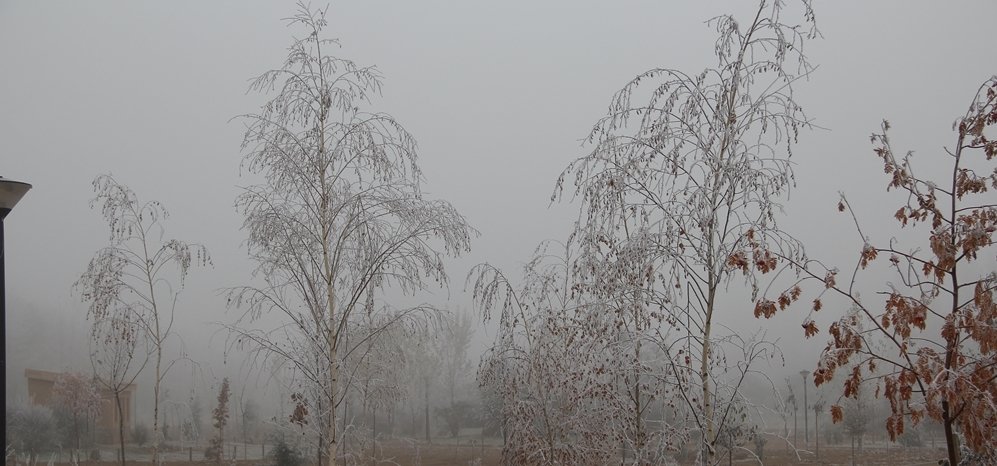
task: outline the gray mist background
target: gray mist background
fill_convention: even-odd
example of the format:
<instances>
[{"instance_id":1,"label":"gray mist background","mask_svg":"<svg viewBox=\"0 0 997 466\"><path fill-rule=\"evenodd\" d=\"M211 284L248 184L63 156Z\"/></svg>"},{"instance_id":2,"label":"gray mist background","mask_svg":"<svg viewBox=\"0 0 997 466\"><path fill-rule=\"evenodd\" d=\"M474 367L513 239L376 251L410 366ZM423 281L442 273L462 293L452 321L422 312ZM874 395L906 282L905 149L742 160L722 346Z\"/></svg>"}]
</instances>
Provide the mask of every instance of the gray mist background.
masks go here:
<instances>
[{"instance_id":1,"label":"gray mist background","mask_svg":"<svg viewBox=\"0 0 997 466\"><path fill-rule=\"evenodd\" d=\"M0 1L0 175L35 185L6 221L8 313L8 396L14 400L25 397L24 368L88 371L86 307L69 290L94 252L107 241L106 225L89 204L93 176L109 172L145 199L158 199L171 211L167 235L207 245L214 257L214 267L192 271L178 307L178 332L201 369L194 382L205 388L224 375L240 376L241 354L224 354L224 336L214 323L234 319L218 289L246 282L251 271L233 199L250 180L240 176L242 124L230 118L256 110L267 97L245 93L249 79L280 63L294 32L281 21L295 10L292 1L143 2ZM386 79L383 97L374 106L393 115L419 139L427 195L450 200L481 233L469 255L450 262L451 287L433 292L435 304L471 309L463 281L470 267L486 260L515 275L541 239L565 237L577 212L570 204L548 205L555 179L570 160L587 152L580 142L605 110L613 93L636 74L652 67L670 67L695 72L712 63L714 32L704 21L723 12L744 12L755 2L643 1L500 1L333 1L328 35L342 40L341 56L379 67ZM915 151L923 171L940 166L942 146L954 142L951 121L963 113L978 85L997 71L991 29L997 1L817 1L814 6L824 39L809 42L807 53L820 67L809 81L797 84L798 100L821 128L802 135L795 152L797 184L782 225L807 243L810 255L848 266L862 245L847 217L835 213L839 189L847 192L870 235L887 238L897 197L884 195L886 179L867 139L884 117L892 121L895 149ZM745 332L761 328L783 345L787 366L773 368L773 377L813 368L825 335L804 342L800 328L801 314L782 314L770 321L754 321L749 303L730 298L722 322ZM476 349L484 348L493 334L484 326L476 332ZM837 317L831 308L818 316L821 323Z\"/></svg>"}]
</instances>

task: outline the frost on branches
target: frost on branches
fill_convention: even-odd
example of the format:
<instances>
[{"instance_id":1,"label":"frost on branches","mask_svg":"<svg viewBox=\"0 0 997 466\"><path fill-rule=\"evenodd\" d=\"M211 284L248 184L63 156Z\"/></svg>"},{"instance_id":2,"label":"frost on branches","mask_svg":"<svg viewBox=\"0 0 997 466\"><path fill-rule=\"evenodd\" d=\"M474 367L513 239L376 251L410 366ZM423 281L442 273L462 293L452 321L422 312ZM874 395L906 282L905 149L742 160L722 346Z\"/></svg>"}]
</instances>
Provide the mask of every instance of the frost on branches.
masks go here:
<instances>
[{"instance_id":1,"label":"frost on branches","mask_svg":"<svg viewBox=\"0 0 997 466\"><path fill-rule=\"evenodd\" d=\"M516 286L509 282L501 271L487 264L478 265L470 274L475 301L489 320L496 311L500 330L494 345L483 358L479 373L479 382L495 405L490 407L501 420L505 440L502 456L511 464L607 464L616 456L625 439L619 424L624 423L614 405L619 401L613 385L619 362L613 361L607 339L593 339L591 329L584 328L584 305L568 287L568 259L565 254L547 254L548 243L539 248L535 257L525 268L522 285Z\"/></svg>"},{"instance_id":2,"label":"frost on branches","mask_svg":"<svg viewBox=\"0 0 997 466\"><path fill-rule=\"evenodd\" d=\"M92 376L85 375L81 373L72 372L60 374L56 379L52 389L52 394L57 406L69 415L71 419L71 437L73 442L71 452L71 458L76 465L80 462L81 438L81 428L87 428L99 415L102 402L97 383Z\"/></svg>"},{"instance_id":3,"label":"frost on branches","mask_svg":"<svg viewBox=\"0 0 997 466\"><path fill-rule=\"evenodd\" d=\"M567 269L575 292L600 305L607 321L629 329L629 349L641 362L652 346L668 371L636 375L637 379L664 377L664 385L682 393L703 461L715 461L716 446L728 427L731 401L717 385L739 384L739 377L727 375L725 351L754 354L755 342L735 342L731 334L716 325L719 295L739 276L752 291L757 291L756 274L778 267L772 253L753 255L751 242L792 257L803 254L797 242L777 228L776 214L794 182L789 159L799 131L809 126L808 119L793 97L793 86L814 68L803 53L804 43L818 36L810 3L760 2L746 22L725 14L710 21L719 35L714 49L718 65L693 75L676 69L657 68L640 74L614 95L608 113L594 127L588 139L593 151L569 165L559 178L553 199L562 198L566 186L583 204L574 237L579 249ZM797 24L786 23L790 7L798 7L802 17ZM653 388L640 396L657 397Z\"/></svg>"},{"instance_id":4,"label":"frost on branches","mask_svg":"<svg viewBox=\"0 0 997 466\"><path fill-rule=\"evenodd\" d=\"M335 465L341 436L337 429L337 407L342 403L350 373L344 373L344 357L369 336L348 333L372 322L360 322L361 314L378 314L376 327L366 327L375 333L419 318L426 308L396 309L380 299L385 288L413 294L433 284L447 283L443 257L467 252L473 230L448 202L423 199L415 139L391 115L365 111L373 98L380 92L382 81L379 71L329 54L338 44L322 37L325 11L314 11L299 2L299 11L288 22L305 30L304 38L294 41L282 66L255 78L250 89L262 92L278 91L257 113L243 116L248 125L242 146L246 152L243 167L263 182L247 188L236 202L243 214L249 254L256 263L255 284L230 290L230 304L247 310L243 320L230 327L236 341L284 362L309 388L313 419L328 462ZM286 319L286 325L268 331L250 326L263 312L274 312Z\"/></svg>"},{"instance_id":5,"label":"frost on branches","mask_svg":"<svg viewBox=\"0 0 997 466\"><path fill-rule=\"evenodd\" d=\"M997 187L997 141L993 140L997 117L997 76L986 81L977 91L966 113L955 121L956 143L942 154L950 163L950 169L936 175L916 171L910 153L898 158L888 136L889 124L884 121L881 132L872 135L871 142L889 180L886 189L900 192L904 200L892 216L911 244L905 245L895 237L876 244L865 233L848 200L843 195L837 210L850 212L862 241L851 276L845 281L837 278L838 270L814 261L799 263L802 281L820 281L821 294L813 300L812 312L820 311L824 294L840 295L858 309L828 326L831 338L813 375L818 386L832 379L839 368L851 367L844 385L843 397L858 398L861 383L875 384L875 394L889 400L890 412L884 427L893 439L928 416L944 425L949 464L960 464L960 443L984 463L997 461L997 425L992 421L997 415L997 321L994 235L997 230L997 204L993 194ZM859 300L856 285L863 270L883 260L896 277L877 292L879 299ZM779 298L780 303L798 300L800 289L796 284ZM804 326L809 337L818 331L809 315ZM842 420L842 406L831 406L834 421Z\"/></svg>"},{"instance_id":6,"label":"frost on branches","mask_svg":"<svg viewBox=\"0 0 997 466\"><path fill-rule=\"evenodd\" d=\"M167 348L176 335L173 328L177 303L191 267L211 265L211 257L205 246L176 239L164 239L165 225L170 213L160 201L142 201L132 189L116 180L112 175L98 175L91 183L96 195L91 201L91 208L99 208L110 230L109 244L96 252L84 272L74 285L82 300L88 303L88 318L96 322L124 313L130 314L142 331L154 365L152 462L160 464L159 451L162 438L160 415L162 384L174 364L185 356L170 358Z\"/></svg>"},{"instance_id":7,"label":"frost on branches","mask_svg":"<svg viewBox=\"0 0 997 466\"><path fill-rule=\"evenodd\" d=\"M665 464L681 459L690 460L699 453L696 443L702 432L700 408L689 396L697 388L698 372L688 367L685 337L657 329L658 321L640 321L634 307L624 308L625 297L597 300L571 282L572 243L543 243L526 268L520 285L512 284L501 271L485 263L470 273L475 301L487 319L498 318L499 329L495 344L483 358L478 377L493 416L501 420L504 442L503 456L510 464L607 464L622 461L627 464ZM746 421L755 409L737 391L755 361L775 356L779 352L770 344L731 336L723 340L714 377L722 381L713 388L721 402L723 429L717 443L733 449L748 441L756 432Z\"/></svg>"}]
</instances>

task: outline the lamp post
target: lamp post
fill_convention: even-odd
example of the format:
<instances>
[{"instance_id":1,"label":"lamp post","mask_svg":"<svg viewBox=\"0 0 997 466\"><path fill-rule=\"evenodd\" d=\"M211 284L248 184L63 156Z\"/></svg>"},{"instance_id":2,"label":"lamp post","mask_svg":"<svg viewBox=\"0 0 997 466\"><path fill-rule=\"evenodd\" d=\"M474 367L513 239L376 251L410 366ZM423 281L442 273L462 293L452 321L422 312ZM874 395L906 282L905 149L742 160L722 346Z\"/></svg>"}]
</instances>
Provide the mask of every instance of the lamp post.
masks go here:
<instances>
[{"instance_id":1,"label":"lamp post","mask_svg":"<svg viewBox=\"0 0 997 466\"><path fill-rule=\"evenodd\" d=\"M3 383L0 395L4 416L6 416L6 326L6 305L5 276L4 265L5 261L4 244L4 221L6 217L17 203L31 187L30 184L11 180L0 177L0 371L3 375ZM6 452L6 421L0 427L0 435L3 439Z\"/></svg>"},{"instance_id":2,"label":"lamp post","mask_svg":"<svg viewBox=\"0 0 997 466\"><path fill-rule=\"evenodd\" d=\"M808 445L809 444L808 421L808 412L807 389L807 376L811 373L806 370L801 370L799 373L801 377L803 382L804 396L804 405L805 423L805 444Z\"/></svg>"}]
</instances>

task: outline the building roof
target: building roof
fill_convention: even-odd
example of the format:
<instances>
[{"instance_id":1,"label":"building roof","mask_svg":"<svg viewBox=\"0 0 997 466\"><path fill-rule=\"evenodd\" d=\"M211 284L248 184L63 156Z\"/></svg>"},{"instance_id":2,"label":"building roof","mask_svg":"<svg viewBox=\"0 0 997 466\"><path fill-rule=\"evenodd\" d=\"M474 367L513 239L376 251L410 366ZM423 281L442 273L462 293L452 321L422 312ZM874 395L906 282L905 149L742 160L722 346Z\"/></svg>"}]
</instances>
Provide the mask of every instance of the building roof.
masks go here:
<instances>
[{"instance_id":1,"label":"building roof","mask_svg":"<svg viewBox=\"0 0 997 466\"><path fill-rule=\"evenodd\" d=\"M57 380L59 376L66 374L64 373L56 372L32 369L25 369L25 378L29 380L35 380L52 382L53 383ZM123 391L127 392L137 390L137 384L133 383L127 386Z\"/></svg>"}]
</instances>

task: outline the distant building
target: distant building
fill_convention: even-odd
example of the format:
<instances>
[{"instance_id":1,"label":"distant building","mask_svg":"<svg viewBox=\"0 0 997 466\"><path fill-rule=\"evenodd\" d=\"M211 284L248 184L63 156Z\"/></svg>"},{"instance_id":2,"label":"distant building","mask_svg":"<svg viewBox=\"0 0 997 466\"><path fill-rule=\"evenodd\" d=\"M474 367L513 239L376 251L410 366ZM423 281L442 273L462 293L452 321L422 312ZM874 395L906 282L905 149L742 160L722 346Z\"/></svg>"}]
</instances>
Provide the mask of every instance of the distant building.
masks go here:
<instances>
[{"instance_id":1,"label":"distant building","mask_svg":"<svg viewBox=\"0 0 997 466\"><path fill-rule=\"evenodd\" d=\"M55 383L61 373L30 369L25 369L25 376L28 386L28 398L32 404L51 407L53 403L53 391ZM102 401L96 425L98 429L106 429L114 441L118 442L118 414L113 394L105 389L99 389ZM130 384L121 394L121 400L125 432L130 432L134 423L134 415L133 404L135 393L137 388L136 384Z\"/></svg>"}]
</instances>

